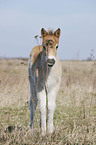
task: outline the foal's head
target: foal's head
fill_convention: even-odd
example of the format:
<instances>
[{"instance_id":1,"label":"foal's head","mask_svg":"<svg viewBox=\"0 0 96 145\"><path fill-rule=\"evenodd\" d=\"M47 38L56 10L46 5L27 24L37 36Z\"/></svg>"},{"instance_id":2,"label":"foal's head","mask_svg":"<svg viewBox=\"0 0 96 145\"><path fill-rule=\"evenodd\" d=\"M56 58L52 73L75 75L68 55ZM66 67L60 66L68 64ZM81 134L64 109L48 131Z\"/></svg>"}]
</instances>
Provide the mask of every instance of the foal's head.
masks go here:
<instances>
[{"instance_id":1,"label":"foal's head","mask_svg":"<svg viewBox=\"0 0 96 145\"><path fill-rule=\"evenodd\" d=\"M47 32L44 30L44 28L41 29L41 34L43 41L43 52L45 52L47 63L49 67L51 67L55 64L57 52L59 40L60 34L60 28L59 28L54 32L51 31Z\"/></svg>"}]
</instances>

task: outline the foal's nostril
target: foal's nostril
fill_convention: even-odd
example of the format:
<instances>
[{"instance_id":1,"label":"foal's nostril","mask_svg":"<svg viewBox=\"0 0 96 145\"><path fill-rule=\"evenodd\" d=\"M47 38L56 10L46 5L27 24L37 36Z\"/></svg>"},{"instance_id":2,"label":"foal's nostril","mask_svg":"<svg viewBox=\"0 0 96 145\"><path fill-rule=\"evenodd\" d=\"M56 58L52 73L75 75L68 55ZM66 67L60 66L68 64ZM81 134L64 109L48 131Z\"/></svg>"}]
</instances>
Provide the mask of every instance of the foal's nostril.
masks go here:
<instances>
[{"instance_id":1,"label":"foal's nostril","mask_svg":"<svg viewBox=\"0 0 96 145\"><path fill-rule=\"evenodd\" d=\"M54 65L55 61L54 58L53 60L52 58L51 60Z\"/></svg>"},{"instance_id":2,"label":"foal's nostril","mask_svg":"<svg viewBox=\"0 0 96 145\"><path fill-rule=\"evenodd\" d=\"M47 60L48 66L52 67L55 63L55 60L53 59L49 59Z\"/></svg>"},{"instance_id":3,"label":"foal's nostril","mask_svg":"<svg viewBox=\"0 0 96 145\"><path fill-rule=\"evenodd\" d=\"M47 62L49 63L53 63L54 65L55 61L54 59L48 59Z\"/></svg>"}]
</instances>

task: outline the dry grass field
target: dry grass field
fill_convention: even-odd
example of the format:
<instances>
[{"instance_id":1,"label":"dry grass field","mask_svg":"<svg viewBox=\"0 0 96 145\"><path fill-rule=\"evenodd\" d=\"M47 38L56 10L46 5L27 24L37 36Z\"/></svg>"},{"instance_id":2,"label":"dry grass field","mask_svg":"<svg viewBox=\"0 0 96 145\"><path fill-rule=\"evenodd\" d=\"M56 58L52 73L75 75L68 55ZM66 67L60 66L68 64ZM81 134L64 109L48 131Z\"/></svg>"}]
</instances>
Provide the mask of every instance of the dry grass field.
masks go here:
<instances>
[{"instance_id":1,"label":"dry grass field","mask_svg":"<svg viewBox=\"0 0 96 145\"><path fill-rule=\"evenodd\" d=\"M10 59L6 60L2 59L0 61L0 144L13 145L11 144L27 145L31 144L32 145L46 145L44 144L53 145L74 145L96 145L96 67L93 62L73 61L61 61L62 67L62 79L60 89L57 98L56 103L57 105L54 116L54 124L56 129L53 134L47 134L43 137L41 134L39 124L39 110L37 106L35 118L35 126L34 133L30 130L29 125L29 114L30 116L29 108L29 104L30 92L28 78L28 60L24 59Z\"/></svg>"}]
</instances>

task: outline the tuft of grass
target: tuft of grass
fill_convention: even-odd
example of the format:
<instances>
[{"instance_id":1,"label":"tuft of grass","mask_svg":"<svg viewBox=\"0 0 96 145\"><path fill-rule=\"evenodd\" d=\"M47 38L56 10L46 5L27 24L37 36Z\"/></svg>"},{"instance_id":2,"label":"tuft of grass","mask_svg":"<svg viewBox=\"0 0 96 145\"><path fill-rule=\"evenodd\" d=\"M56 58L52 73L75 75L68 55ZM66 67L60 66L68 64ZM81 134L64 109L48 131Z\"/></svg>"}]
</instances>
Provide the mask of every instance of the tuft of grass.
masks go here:
<instances>
[{"instance_id":1,"label":"tuft of grass","mask_svg":"<svg viewBox=\"0 0 96 145\"><path fill-rule=\"evenodd\" d=\"M44 137L41 135L41 131L39 125L39 107L37 106L36 114L34 119L35 127L33 133L29 126L30 115L29 108L29 101L30 95L28 77L28 71L27 60L17 59L11 59L7 60L0 60L0 144L11 144L9 145L16 144L49 144L55 145L57 144L61 145L66 144L66 145L77 144L92 144L96 145L96 86L96 67L94 67L94 63L90 61L86 62L78 61L61 61L62 67L62 77L61 84L59 92L57 96L56 103L57 106L55 111L54 118L55 131L51 134L46 133Z\"/></svg>"}]
</instances>

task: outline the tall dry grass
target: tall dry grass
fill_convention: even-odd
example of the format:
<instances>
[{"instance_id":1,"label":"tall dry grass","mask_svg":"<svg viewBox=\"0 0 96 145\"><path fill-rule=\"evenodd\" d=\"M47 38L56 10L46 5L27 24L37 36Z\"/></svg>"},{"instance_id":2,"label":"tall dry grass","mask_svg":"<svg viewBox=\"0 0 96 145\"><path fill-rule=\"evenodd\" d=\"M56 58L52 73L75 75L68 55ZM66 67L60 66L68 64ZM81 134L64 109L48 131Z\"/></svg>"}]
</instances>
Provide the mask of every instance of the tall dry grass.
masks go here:
<instances>
[{"instance_id":1,"label":"tall dry grass","mask_svg":"<svg viewBox=\"0 0 96 145\"><path fill-rule=\"evenodd\" d=\"M33 133L29 126L29 101L30 95L28 77L28 61L23 59L10 59L8 60L0 60L0 143L3 144L49 144L57 144L61 145L65 144L69 145L70 144L96 144L96 68L93 62L71 61L61 61L62 67L62 79L60 89L57 98L56 103L57 105L54 116L54 124L56 129L53 134L47 134L43 137L40 130L39 123L39 112L38 105L34 122L35 122L35 128Z\"/></svg>"}]
</instances>

